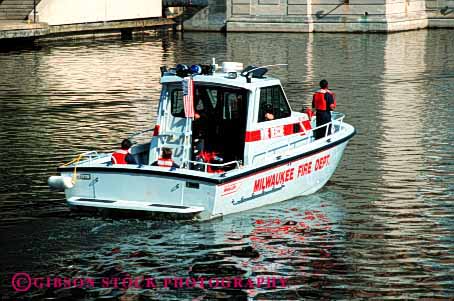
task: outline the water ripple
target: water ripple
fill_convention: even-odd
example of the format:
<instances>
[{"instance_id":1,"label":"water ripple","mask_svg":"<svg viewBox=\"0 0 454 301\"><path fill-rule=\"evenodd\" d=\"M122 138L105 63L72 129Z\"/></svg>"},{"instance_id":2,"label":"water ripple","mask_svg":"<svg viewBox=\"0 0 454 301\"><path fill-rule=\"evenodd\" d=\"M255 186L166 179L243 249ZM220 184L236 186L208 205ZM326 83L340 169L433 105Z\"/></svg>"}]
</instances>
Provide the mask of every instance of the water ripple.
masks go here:
<instances>
[{"instance_id":1,"label":"water ripple","mask_svg":"<svg viewBox=\"0 0 454 301\"><path fill-rule=\"evenodd\" d=\"M454 47L449 30L408 32L389 35L298 34L190 33L172 35L163 33L135 41L66 42L0 54L0 145L0 224L2 252L0 259L0 287L2 295L19 300L35 299L136 300L325 300L454 299L453 248L454 186L452 96L454 89ZM357 128L357 134L349 145L335 175L319 193L204 223L170 221L122 220L78 216L68 211L63 194L49 191L45 182L59 164L69 161L76 153L92 149L102 152L114 150L122 138L133 132L153 126L159 95L159 66L184 63L210 62L212 58L261 65L288 63L287 68L271 68L270 74L280 77L292 106L296 111L311 104L311 97L321 78L327 78L337 97L339 110L346 113L346 120ZM17 271L29 271L33 276L86 277L95 279L97 285L91 288L35 289L27 294L14 293L8 282ZM248 279L284 277L286 287L209 287L209 277L226 277ZM123 279L138 276L153 277L160 286L154 289L141 287L130 289L100 286L103 277ZM205 279L197 288L165 288L161 285L169 277Z\"/></svg>"}]
</instances>

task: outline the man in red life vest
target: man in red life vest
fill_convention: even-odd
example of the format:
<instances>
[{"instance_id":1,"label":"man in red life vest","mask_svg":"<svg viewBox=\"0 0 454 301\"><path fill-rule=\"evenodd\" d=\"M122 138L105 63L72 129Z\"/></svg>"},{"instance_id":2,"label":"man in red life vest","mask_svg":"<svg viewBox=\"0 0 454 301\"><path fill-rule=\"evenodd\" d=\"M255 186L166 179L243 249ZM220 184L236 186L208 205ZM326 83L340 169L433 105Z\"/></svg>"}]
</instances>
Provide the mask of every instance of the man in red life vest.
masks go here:
<instances>
[{"instance_id":1,"label":"man in red life vest","mask_svg":"<svg viewBox=\"0 0 454 301\"><path fill-rule=\"evenodd\" d=\"M317 127L321 126L330 122L331 122L331 111L335 109L336 105L336 101L334 93L328 90L328 82L324 79L320 81L320 87L321 89L314 93L312 103L312 107L316 109L316 123ZM331 133L331 123L327 130L326 126L315 130L314 133L315 139L324 138L325 134L330 135Z\"/></svg>"},{"instance_id":2,"label":"man in red life vest","mask_svg":"<svg viewBox=\"0 0 454 301\"><path fill-rule=\"evenodd\" d=\"M172 150L169 148L162 148L162 156L156 161L152 164L152 166L167 167L171 169L179 168L179 165L178 165L173 161L172 156Z\"/></svg>"},{"instance_id":3,"label":"man in red life vest","mask_svg":"<svg viewBox=\"0 0 454 301\"><path fill-rule=\"evenodd\" d=\"M136 160L134 158L130 153L129 151L132 145L131 141L128 139L124 139L121 144L121 149L114 152L111 157L111 162L114 164L137 164Z\"/></svg>"}]
</instances>

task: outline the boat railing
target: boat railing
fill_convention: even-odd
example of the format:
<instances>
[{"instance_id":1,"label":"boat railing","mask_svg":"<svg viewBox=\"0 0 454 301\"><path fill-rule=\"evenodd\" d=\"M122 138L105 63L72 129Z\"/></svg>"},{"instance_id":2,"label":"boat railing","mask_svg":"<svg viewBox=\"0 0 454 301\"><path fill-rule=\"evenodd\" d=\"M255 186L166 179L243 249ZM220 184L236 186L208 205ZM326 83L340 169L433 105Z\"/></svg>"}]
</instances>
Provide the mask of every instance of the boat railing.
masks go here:
<instances>
[{"instance_id":1,"label":"boat railing","mask_svg":"<svg viewBox=\"0 0 454 301\"><path fill-rule=\"evenodd\" d=\"M185 161L182 165L182 168L186 168L191 166L191 164L194 166L198 166L202 165L203 167L203 171L206 172L207 172L208 167L212 167L221 169L225 167L235 165L236 170L237 169L240 168L240 162L238 161L232 161L224 163L211 163L198 161L188 160L189 161Z\"/></svg>"},{"instance_id":2,"label":"boat railing","mask_svg":"<svg viewBox=\"0 0 454 301\"><path fill-rule=\"evenodd\" d=\"M190 135L190 133L182 132L175 132L171 131L167 131L163 133L161 133L158 135L157 136L167 137L170 136L181 136Z\"/></svg>"},{"instance_id":3,"label":"boat railing","mask_svg":"<svg viewBox=\"0 0 454 301\"><path fill-rule=\"evenodd\" d=\"M308 130L306 130L304 126L300 127L303 129L304 134L301 138L301 133L295 133L291 135L287 136L287 143L279 146L275 148L266 150L265 152L259 153L254 156L252 164L254 164L257 159L261 157L268 158L271 154L275 155L279 158L281 157L296 147L299 143L310 143L315 141L313 135L314 131L318 129L325 128L325 133L323 138L334 135L343 129L343 121L345 114L338 112L332 112L332 118L330 122ZM331 133L332 134L328 135L329 126L331 126ZM299 139L294 139L295 137L299 137Z\"/></svg>"},{"instance_id":4,"label":"boat railing","mask_svg":"<svg viewBox=\"0 0 454 301\"><path fill-rule=\"evenodd\" d=\"M80 155L81 157L85 157L88 158L89 161L93 160L94 157L96 159L100 157L100 153L99 155L98 152L93 150L94 151L89 151L85 152Z\"/></svg>"},{"instance_id":5,"label":"boat railing","mask_svg":"<svg viewBox=\"0 0 454 301\"><path fill-rule=\"evenodd\" d=\"M343 120L345 116L345 114L338 112L332 112L332 118L330 122L314 128L310 130L313 131L317 129L325 128L325 131L324 138L328 136L332 135L340 131L343 126ZM332 134L328 135L328 131L331 126L331 133Z\"/></svg>"},{"instance_id":6,"label":"boat railing","mask_svg":"<svg viewBox=\"0 0 454 301\"><path fill-rule=\"evenodd\" d=\"M128 139L131 139L137 137L146 133L154 131L154 127L152 128L146 129L141 131L135 132L128 136Z\"/></svg>"},{"instance_id":7,"label":"boat railing","mask_svg":"<svg viewBox=\"0 0 454 301\"><path fill-rule=\"evenodd\" d=\"M78 155L72 160L62 165L64 167L68 166L72 166L74 167L73 172L72 181L73 185L77 180L77 167L88 162L90 164L95 160L108 156L107 154L100 154L96 151L92 150L94 151L90 151L84 152Z\"/></svg>"},{"instance_id":8,"label":"boat railing","mask_svg":"<svg viewBox=\"0 0 454 301\"><path fill-rule=\"evenodd\" d=\"M345 114L338 112L332 112L332 117L331 121L325 124L306 130L303 126L302 128L304 133L306 134L310 134L314 132L314 131L318 129L325 128L325 133L323 138L324 138L330 135L328 135L328 130L331 125L331 131L331 135L332 135L340 131L343 127L343 120L345 116ZM299 133L294 134L287 136L290 138L299 135Z\"/></svg>"},{"instance_id":9,"label":"boat railing","mask_svg":"<svg viewBox=\"0 0 454 301\"><path fill-rule=\"evenodd\" d=\"M68 162L63 164L62 166L66 166L73 165L75 166L79 164L86 163L87 161L90 162L96 159L98 159L104 156L105 155L99 154L93 150L94 151L89 151L79 154L72 160Z\"/></svg>"}]
</instances>

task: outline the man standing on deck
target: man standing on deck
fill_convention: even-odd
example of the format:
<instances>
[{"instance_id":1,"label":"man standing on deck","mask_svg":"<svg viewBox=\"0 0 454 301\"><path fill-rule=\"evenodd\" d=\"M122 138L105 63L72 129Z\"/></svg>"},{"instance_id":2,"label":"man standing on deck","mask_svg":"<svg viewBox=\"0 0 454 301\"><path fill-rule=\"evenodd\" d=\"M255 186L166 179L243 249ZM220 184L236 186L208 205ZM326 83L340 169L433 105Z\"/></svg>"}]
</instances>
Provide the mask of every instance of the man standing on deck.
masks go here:
<instances>
[{"instance_id":1,"label":"man standing on deck","mask_svg":"<svg viewBox=\"0 0 454 301\"><path fill-rule=\"evenodd\" d=\"M320 89L314 93L312 102L312 106L316 111L316 126L318 127L331 122L331 111L335 109L336 105L336 101L334 93L328 90L328 81L324 79L320 81ZM314 133L315 139L323 138L326 135L331 135L331 125L330 123L327 130L326 126L325 126L315 130Z\"/></svg>"}]
</instances>

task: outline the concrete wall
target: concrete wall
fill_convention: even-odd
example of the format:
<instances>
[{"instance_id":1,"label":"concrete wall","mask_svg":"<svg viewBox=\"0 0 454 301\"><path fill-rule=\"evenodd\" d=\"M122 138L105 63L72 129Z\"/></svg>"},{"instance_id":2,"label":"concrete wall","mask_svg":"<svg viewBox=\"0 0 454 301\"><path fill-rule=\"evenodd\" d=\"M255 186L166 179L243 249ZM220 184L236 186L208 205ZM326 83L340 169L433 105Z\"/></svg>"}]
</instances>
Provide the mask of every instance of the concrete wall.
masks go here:
<instances>
[{"instance_id":1,"label":"concrete wall","mask_svg":"<svg viewBox=\"0 0 454 301\"><path fill-rule=\"evenodd\" d=\"M188 20L184 21L184 30L203 31L220 31L225 29L226 13L226 0L208 0L208 6L203 8L196 13Z\"/></svg>"},{"instance_id":2,"label":"concrete wall","mask_svg":"<svg viewBox=\"0 0 454 301\"><path fill-rule=\"evenodd\" d=\"M429 23L429 27L433 28L444 27L454 27L454 0L426 0L426 5Z\"/></svg>"},{"instance_id":3,"label":"concrete wall","mask_svg":"<svg viewBox=\"0 0 454 301\"><path fill-rule=\"evenodd\" d=\"M425 28L429 26L454 27L454 0L314 0L227 0L226 15L227 31L268 31L311 32L317 31L330 32L366 32L375 31L379 32L398 31ZM439 12L442 7L452 8L443 10L443 14Z\"/></svg>"},{"instance_id":4,"label":"concrete wall","mask_svg":"<svg viewBox=\"0 0 454 301\"><path fill-rule=\"evenodd\" d=\"M37 12L39 16L39 21L48 23L50 25L59 25L109 21L160 17L162 13L162 4L161 0L76 0L42 0L37 7Z\"/></svg>"},{"instance_id":5,"label":"concrete wall","mask_svg":"<svg viewBox=\"0 0 454 301\"><path fill-rule=\"evenodd\" d=\"M34 6L33 0L0 0L0 20L25 20L28 15Z\"/></svg>"},{"instance_id":6,"label":"concrete wall","mask_svg":"<svg viewBox=\"0 0 454 301\"><path fill-rule=\"evenodd\" d=\"M209 6L200 10L190 19L184 22L184 30L211 30L218 31L222 29L229 31L258 31L271 32L275 31L298 32L384 32L409 30L430 27L454 27L454 0L209 0ZM54 25L73 24L147 18L160 17L162 10L161 0L42 0L38 6L39 21Z\"/></svg>"}]
</instances>

